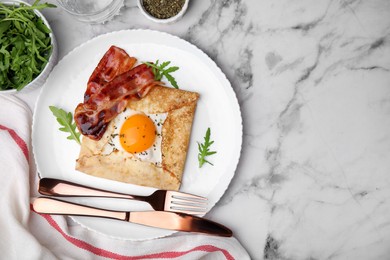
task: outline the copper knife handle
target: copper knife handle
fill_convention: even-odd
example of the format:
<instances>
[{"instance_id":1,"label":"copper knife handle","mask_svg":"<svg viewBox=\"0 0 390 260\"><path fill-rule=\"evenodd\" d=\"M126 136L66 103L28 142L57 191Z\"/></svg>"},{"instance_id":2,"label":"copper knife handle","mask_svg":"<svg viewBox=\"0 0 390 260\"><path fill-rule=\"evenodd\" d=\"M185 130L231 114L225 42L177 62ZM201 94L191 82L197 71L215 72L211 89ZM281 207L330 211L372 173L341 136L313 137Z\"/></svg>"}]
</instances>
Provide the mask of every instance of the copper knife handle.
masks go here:
<instances>
[{"instance_id":1,"label":"copper knife handle","mask_svg":"<svg viewBox=\"0 0 390 260\"><path fill-rule=\"evenodd\" d=\"M101 197L123 198L128 199L137 199L138 196L107 191L89 187L67 181L57 179L47 178L42 178L39 182L38 189L39 193L43 195L50 196L64 196L62 197L70 196L74 197L76 196Z\"/></svg>"},{"instance_id":2,"label":"copper knife handle","mask_svg":"<svg viewBox=\"0 0 390 260\"><path fill-rule=\"evenodd\" d=\"M125 212L105 210L97 208L75 204L50 198L41 197L33 200L32 204L33 210L39 213L48 214L52 214L80 216L102 217L122 220L129 220L129 213Z\"/></svg>"}]
</instances>

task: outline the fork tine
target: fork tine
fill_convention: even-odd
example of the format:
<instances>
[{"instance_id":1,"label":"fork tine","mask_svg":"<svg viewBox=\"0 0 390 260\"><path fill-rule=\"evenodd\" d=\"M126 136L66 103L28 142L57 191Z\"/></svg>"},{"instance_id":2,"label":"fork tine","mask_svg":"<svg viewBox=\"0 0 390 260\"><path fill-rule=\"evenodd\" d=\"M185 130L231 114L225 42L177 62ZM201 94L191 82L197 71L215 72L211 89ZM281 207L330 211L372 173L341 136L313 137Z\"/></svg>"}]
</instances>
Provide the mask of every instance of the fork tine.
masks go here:
<instances>
[{"instance_id":1,"label":"fork tine","mask_svg":"<svg viewBox=\"0 0 390 260\"><path fill-rule=\"evenodd\" d=\"M197 211L185 210L173 209L170 211L175 212L188 214L195 215L200 215L205 213L204 211L200 212L202 211Z\"/></svg>"},{"instance_id":2,"label":"fork tine","mask_svg":"<svg viewBox=\"0 0 390 260\"><path fill-rule=\"evenodd\" d=\"M190 204L190 205L188 204L172 201L169 206L169 208L171 211L182 212L186 212L184 213L192 212L189 214L200 214L204 212L206 212L207 208L206 207L202 207L202 205Z\"/></svg>"},{"instance_id":3,"label":"fork tine","mask_svg":"<svg viewBox=\"0 0 390 260\"><path fill-rule=\"evenodd\" d=\"M176 206L177 205L171 205L170 207L171 209L180 210L184 210L195 211L202 212L206 211L206 208L202 207L190 206L184 206L180 205Z\"/></svg>"},{"instance_id":4,"label":"fork tine","mask_svg":"<svg viewBox=\"0 0 390 260\"><path fill-rule=\"evenodd\" d=\"M202 201L207 201L207 198L192 194L180 192L172 191L170 191L170 194L172 197L184 200Z\"/></svg>"},{"instance_id":5,"label":"fork tine","mask_svg":"<svg viewBox=\"0 0 390 260\"><path fill-rule=\"evenodd\" d=\"M207 201L201 201L189 199L180 197L172 196L171 200L171 204L172 203L184 205L192 205L196 206L197 205L202 206L206 206L208 204Z\"/></svg>"},{"instance_id":6,"label":"fork tine","mask_svg":"<svg viewBox=\"0 0 390 260\"><path fill-rule=\"evenodd\" d=\"M183 212L188 213L186 212L191 212L191 214L200 214L206 212L207 208L194 206L190 206L178 205L171 204L170 206L170 210L172 211L179 212Z\"/></svg>"},{"instance_id":7,"label":"fork tine","mask_svg":"<svg viewBox=\"0 0 390 260\"><path fill-rule=\"evenodd\" d=\"M175 205L180 206L192 208L206 208L207 204L208 203L198 203L191 201L184 201L176 200L172 200L171 203L172 204L175 206Z\"/></svg>"},{"instance_id":8,"label":"fork tine","mask_svg":"<svg viewBox=\"0 0 390 260\"><path fill-rule=\"evenodd\" d=\"M207 205L208 204L202 204L190 203L179 201L177 201L173 200L172 202L171 200L171 205L175 206L176 207L180 207L180 206L182 207L194 209L205 209Z\"/></svg>"}]
</instances>

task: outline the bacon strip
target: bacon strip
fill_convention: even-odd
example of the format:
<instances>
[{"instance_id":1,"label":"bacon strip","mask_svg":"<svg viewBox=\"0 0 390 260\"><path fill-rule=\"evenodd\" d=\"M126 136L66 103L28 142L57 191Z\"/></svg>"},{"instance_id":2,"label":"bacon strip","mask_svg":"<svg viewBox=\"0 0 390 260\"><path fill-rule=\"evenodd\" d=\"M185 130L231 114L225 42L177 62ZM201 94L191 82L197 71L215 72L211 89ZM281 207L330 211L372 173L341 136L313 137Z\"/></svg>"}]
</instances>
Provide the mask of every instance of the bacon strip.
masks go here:
<instances>
[{"instance_id":1,"label":"bacon strip","mask_svg":"<svg viewBox=\"0 0 390 260\"><path fill-rule=\"evenodd\" d=\"M136 63L137 59L128 55L124 50L120 48L115 46L111 46L102 58L90 77L87 85L87 89L84 95L84 102L88 100L92 94L93 94L104 85L112 80L117 76L125 72L130 70L134 65Z\"/></svg>"},{"instance_id":2,"label":"bacon strip","mask_svg":"<svg viewBox=\"0 0 390 260\"><path fill-rule=\"evenodd\" d=\"M87 101L78 105L75 110L74 117L77 127L82 134L94 140L100 140L106 130L109 122L124 110L129 100L135 98L141 98L146 95L151 88L160 83L154 80L154 75L151 68L144 64L142 64L116 77L111 81L96 89L94 93L90 95Z\"/></svg>"}]
</instances>

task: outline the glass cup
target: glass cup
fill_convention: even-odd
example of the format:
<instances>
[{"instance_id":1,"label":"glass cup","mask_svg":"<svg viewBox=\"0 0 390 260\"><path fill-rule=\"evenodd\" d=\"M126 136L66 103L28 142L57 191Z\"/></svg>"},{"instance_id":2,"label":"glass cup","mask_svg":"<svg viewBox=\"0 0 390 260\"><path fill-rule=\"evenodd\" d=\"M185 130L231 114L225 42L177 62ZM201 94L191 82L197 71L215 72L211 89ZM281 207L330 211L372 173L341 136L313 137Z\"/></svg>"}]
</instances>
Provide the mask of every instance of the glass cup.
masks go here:
<instances>
[{"instance_id":1,"label":"glass cup","mask_svg":"<svg viewBox=\"0 0 390 260\"><path fill-rule=\"evenodd\" d=\"M114 16L118 14L120 9L124 4L124 0L57 0L57 3L66 11L72 15L78 20L83 22L92 23L103 23L109 20Z\"/></svg>"}]
</instances>

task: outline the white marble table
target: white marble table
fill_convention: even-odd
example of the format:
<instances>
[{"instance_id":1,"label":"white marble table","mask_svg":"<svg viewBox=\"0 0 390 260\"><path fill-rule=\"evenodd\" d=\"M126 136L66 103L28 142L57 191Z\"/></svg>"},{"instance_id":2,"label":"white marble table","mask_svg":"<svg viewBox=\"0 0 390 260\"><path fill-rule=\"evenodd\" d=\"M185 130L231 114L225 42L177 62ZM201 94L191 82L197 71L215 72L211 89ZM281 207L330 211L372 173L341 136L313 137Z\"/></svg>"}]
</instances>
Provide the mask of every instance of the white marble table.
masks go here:
<instances>
[{"instance_id":1,"label":"white marble table","mask_svg":"<svg viewBox=\"0 0 390 260\"><path fill-rule=\"evenodd\" d=\"M233 86L241 106L244 125L244 139L241 159L234 178L225 195L207 216L233 228L236 236L254 259L388 259L390 254L390 4L388 0L357 1L353 0L293 1L192 0L187 13L181 21L172 25L154 24L142 16L133 0L128 1L118 17L103 25L88 25L76 21L59 8L43 11L52 26L58 41L60 58L80 44L100 34L123 29L146 28L168 32L183 38L196 45L212 57L227 75ZM18 95L33 106L40 90Z\"/></svg>"}]
</instances>

